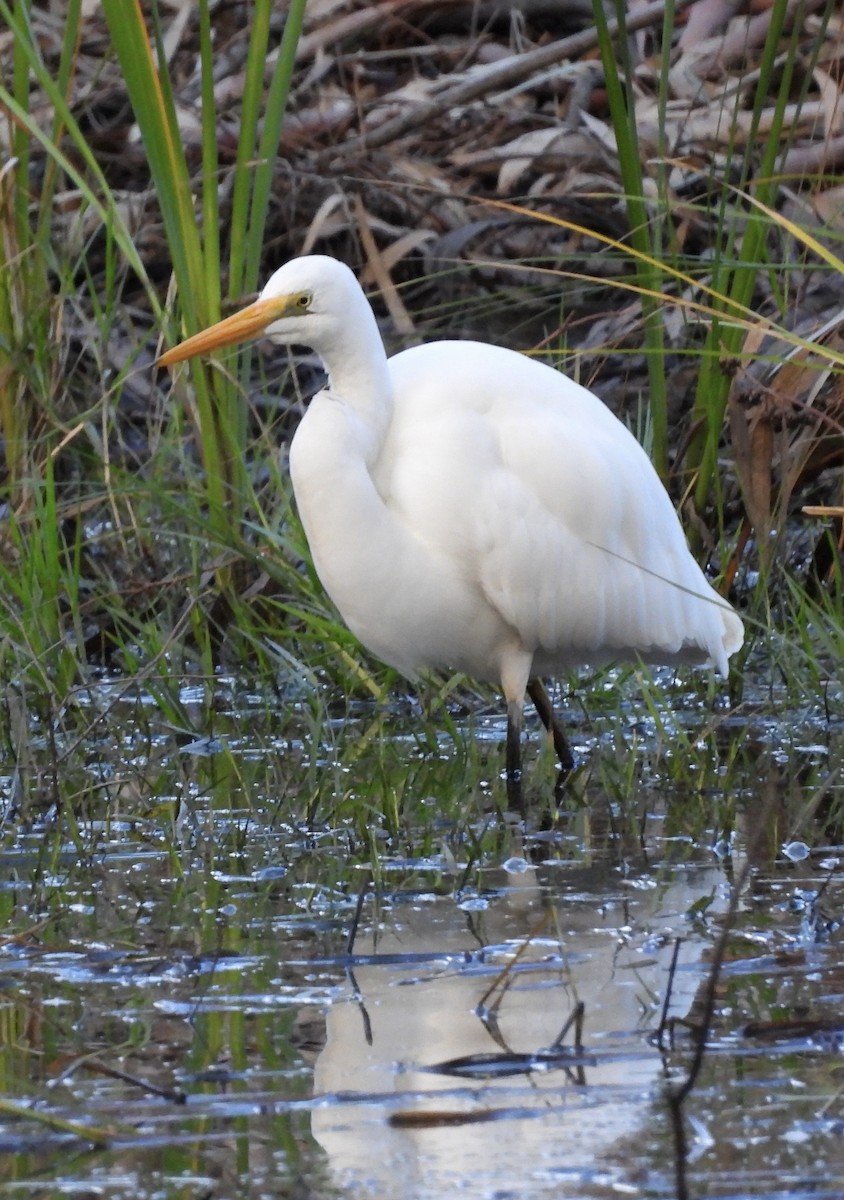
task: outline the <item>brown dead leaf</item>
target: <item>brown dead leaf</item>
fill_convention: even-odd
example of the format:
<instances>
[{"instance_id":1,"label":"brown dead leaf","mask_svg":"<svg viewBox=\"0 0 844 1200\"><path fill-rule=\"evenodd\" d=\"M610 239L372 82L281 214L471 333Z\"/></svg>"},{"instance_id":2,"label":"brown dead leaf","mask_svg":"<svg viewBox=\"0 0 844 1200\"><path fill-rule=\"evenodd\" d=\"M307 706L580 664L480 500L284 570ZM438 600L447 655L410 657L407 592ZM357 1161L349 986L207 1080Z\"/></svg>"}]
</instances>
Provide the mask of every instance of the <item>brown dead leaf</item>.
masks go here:
<instances>
[{"instance_id":1,"label":"brown dead leaf","mask_svg":"<svg viewBox=\"0 0 844 1200\"><path fill-rule=\"evenodd\" d=\"M834 230L844 230L844 183L816 193L812 198L812 205L822 225ZM841 138L841 153L844 159L844 138Z\"/></svg>"},{"instance_id":2,"label":"brown dead leaf","mask_svg":"<svg viewBox=\"0 0 844 1200\"><path fill-rule=\"evenodd\" d=\"M384 259L379 250L372 231L372 222L360 197L356 195L354 199L354 209L361 241L366 253L370 276L378 285L395 327L401 334L411 334L415 332L415 326L396 288Z\"/></svg>"},{"instance_id":3,"label":"brown dead leaf","mask_svg":"<svg viewBox=\"0 0 844 1200\"><path fill-rule=\"evenodd\" d=\"M769 548L772 523L772 506L774 443L773 426L769 410L762 399L745 395L735 386L730 393L728 408L729 423L735 467L745 505L745 510L756 535L760 556L766 564Z\"/></svg>"},{"instance_id":4,"label":"brown dead leaf","mask_svg":"<svg viewBox=\"0 0 844 1200\"><path fill-rule=\"evenodd\" d=\"M844 101L839 84L827 71L818 67L813 72L813 78L819 89L821 103L824 114L824 133L826 138L831 138L844 132Z\"/></svg>"},{"instance_id":5,"label":"brown dead leaf","mask_svg":"<svg viewBox=\"0 0 844 1200\"><path fill-rule=\"evenodd\" d=\"M748 517L752 525L763 560L770 551L771 532L783 528L795 492L810 485L826 468L844 462L844 374L823 355L823 345L841 353L844 348L844 314L840 314L815 334L818 350L803 348L786 354L759 378L741 369L736 375L729 402L729 419L736 469ZM756 331L745 344L746 359L763 349L765 339Z\"/></svg>"}]
</instances>

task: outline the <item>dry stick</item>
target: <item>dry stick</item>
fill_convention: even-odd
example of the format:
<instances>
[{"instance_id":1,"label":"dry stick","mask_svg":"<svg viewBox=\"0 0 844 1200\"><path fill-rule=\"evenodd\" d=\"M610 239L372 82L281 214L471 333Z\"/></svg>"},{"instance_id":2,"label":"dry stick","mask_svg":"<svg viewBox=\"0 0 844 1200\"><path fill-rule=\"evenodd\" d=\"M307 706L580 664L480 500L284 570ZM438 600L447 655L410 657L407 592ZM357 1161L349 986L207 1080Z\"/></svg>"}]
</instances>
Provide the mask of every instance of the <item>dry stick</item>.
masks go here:
<instances>
[{"instance_id":1,"label":"dry stick","mask_svg":"<svg viewBox=\"0 0 844 1200\"><path fill-rule=\"evenodd\" d=\"M347 13L320 25L312 31L301 36L296 47L296 64L315 59L318 53L331 51L339 56L340 52L333 49L348 38L361 38L374 29L383 29L390 26L390 21L405 24L407 17L414 18L423 15L427 9L436 9L442 5L442 0L415 0L410 14L405 13L408 7L407 0L385 0L381 3ZM267 58L267 68L274 64L280 54L278 49Z\"/></svg>"},{"instance_id":2,"label":"dry stick","mask_svg":"<svg viewBox=\"0 0 844 1200\"><path fill-rule=\"evenodd\" d=\"M494 1009L500 1006L504 989L519 960L531 945L534 939L547 924L550 919L550 913L546 912L529 931L525 937L510 961L495 978L479 1000L474 1010L477 1014L487 1007L487 1002L493 992L500 988L502 992L501 997L490 1007Z\"/></svg>"},{"instance_id":3,"label":"dry stick","mask_svg":"<svg viewBox=\"0 0 844 1200\"><path fill-rule=\"evenodd\" d=\"M364 903L373 879L373 874L371 870L366 870L358 896L350 930L347 938L346 949L346 954L351 957L354 952L354 946L361 918Z\"/></svg>"},{"instance_id":4,"label":"dry stick","mask_svg":"<svg viewBox=\"0 0 844 1200\"><path fill-rule=\"evenodd\" d=\"M396 331L403 335L416 333L413 321L402 300L390 275L372 232L367 212L359 194L354 195L354 210L361 243L365 251L369 267L383 298Z\"/></svg>"},{"instance_id":5,"label":"dry stick","mask_svg":"<svg viewBox=\"0 0 844 1200\"><path fill-rule=\"evenodd\" d=\"M176 1104L183 1105L187 1104L188 1095L179 1088L163 1088L139 1077L104 1063L93 1060L87 1060L79 1064L87 1070L131 1085L149 1094Z\"/></svg>"},{"instance_id":6,"label":"dry stick","mask_svg":"<svg viewBox=\"0 0 844 1200\"><path fill-rule=\"evenodd\" d=\"M352 956L365 900L373 881L373 873L371 869L365 872L363 881L359 892L350 930L347 940L346 949L347 956ZM361 1015L365 1040L370 1047L373 1043L373 1037L371 1021L364 998L351 965L347 964L346 973Z\"/></svg>"},{"instance_id":7,"label":"dry stick","mask_svg":"<svg viewBox=\"0 0 844 1200\"><path fill-rule=\"evenodd\" d=\"M585 1010L585 1005L583 1001L578 1001L550 1048L551 1052L563 1049L565 1037L573 1025L575 1033L574 1047L578 1054L582 1054L583 1048L582 1038Z\"/></svg>"},{"instance_id":8,"label":"dry stick","mask_svg":"<svg viewBox=\"0 0 844 1200\"><path fill-rule=\"evenodd\" d=\"M686 1078L677 1088L668 1088L667 1097L674 1135L677 1200L688 1200L688 1190L686 1176L687 1148L683 1117L683 1104L697 1081L703 1062L706 1047L714 1016L718 980L741 896L751 872L751 860L749 857L733 887L730 905L726 914L721 934L715 948L711 968L706 982L702 1017L696 1039L695 1053Z\"/></svg>"},{"instance_id":9,"label":"dry stick","mask_svg":"<svg viewBox=\"0 0 844 1200\"><path fill-rule=\"evenodd\" d=\"M377 127L345 142L343 146L332 149L345 155L379 147L442 114L453 107L481 97L499 88L508 87L526 80L534 72L548 68L564 60L577 57L595 48L599 41L598 29L593 26L568 37L524 54L512 56L502 62L492 63L442 92L438 97L395 116ZM629 15L624 24L624 33L631 33L656 23L664 17L667 0L656 0L634 14ZM674 0L674 12L678 13L690 5L694 0ZM608 21L608 33L613 38L620 32L618 20Z\"/></svg>"},{"instance_id":10,"label":"dry stick","mask_svg":"<svg viewBox=\"0 0 844 1200\"><path fill-rule=\"evenodd\" d=\"M664 1039L665 1031L668 1025L668 1016L681 945L683 941L683 937L677 937L674 944L672 957L669 969L668 980L660 1020L655 1040L657 1047L662 1051L664 1047Z\"/></svg>"}]
</instances>

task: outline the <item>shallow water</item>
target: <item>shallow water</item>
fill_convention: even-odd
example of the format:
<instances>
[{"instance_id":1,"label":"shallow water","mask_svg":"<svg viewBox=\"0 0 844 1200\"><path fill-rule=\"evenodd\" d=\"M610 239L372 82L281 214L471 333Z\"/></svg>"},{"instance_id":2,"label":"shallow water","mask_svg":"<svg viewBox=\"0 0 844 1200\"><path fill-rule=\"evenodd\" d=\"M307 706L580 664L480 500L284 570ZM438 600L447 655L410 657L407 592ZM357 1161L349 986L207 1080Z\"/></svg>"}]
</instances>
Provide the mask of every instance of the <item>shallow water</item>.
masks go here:
<instances>
[{"instance_id":1,"label":"shallow water","mask_svg":"<svg viewBox=\"0 0 844 1200\"><path fill-rule=\"evenodd\" d=\"M522 817L502 810L494 727L475 739L490 761L426 751L396 737L384 746L363 727L339 755L287 738L276 759L255 725L247 742L235 713L229 726L217 714L216 743L149 737L143 753L133 737L114 753L108 803L83 807L74 826L48 809L7 827L0 863L5 938L0 948L0 1097L0 1181L4 1194L182 1196L541 1197L675 1196L675 1151L664 1092L689 1070L692 1040L682 1021L695 1023L735 883L749 856L752 867L730 934L703 1071L685 1107L690 1196L841 1196L844 1192L844 969L840 923L844 846L829 804L840 798L837 731L820 746L814 726L799 731L786 756L758 726L731 757L729 736L707 751L706 778L671 775L640 744L637 773L608 748L592 751L603 763L554 805L549 792ZM585 1007L581 1045L554 1042L579 1002ZM674 1043L661 1050L653 1043L667 995ZM534 802L549 773L534 761ZM674 978L668 970L677 937L682 939ZM308 808L333 819L304 819Z\"/></svg>"}]
</instances>

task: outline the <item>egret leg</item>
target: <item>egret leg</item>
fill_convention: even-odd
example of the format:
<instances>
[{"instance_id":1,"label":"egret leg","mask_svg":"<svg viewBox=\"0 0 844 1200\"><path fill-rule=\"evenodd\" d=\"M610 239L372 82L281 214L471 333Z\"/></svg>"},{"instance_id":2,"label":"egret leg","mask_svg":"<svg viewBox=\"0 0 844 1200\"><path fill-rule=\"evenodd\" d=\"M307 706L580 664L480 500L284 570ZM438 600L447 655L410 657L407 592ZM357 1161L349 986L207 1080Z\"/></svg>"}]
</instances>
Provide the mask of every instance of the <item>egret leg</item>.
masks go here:
<instances>
[{"instance_id":1,"label":"egret leg","mask_svg":"<svg viewBox=\"0 0 844 1200\"><path fill-rule=\"evenodd\" d=\"M507 709L508 717L506 743L506 779L509 802L514 808L523 809L521 753L521 736L523 717L523 700L508 700Z\"/></svg>"},{"instance_id":2,"label":"egret leg","mask_svg":"<svg viewBox=\"0 0 844 1200\"><path fill-rule=\"evenodd\" d=\"M574 757L562 727L556 719L551 701L541 679L533 678L528 681L527 691L545 728L551 733L555 750L561 767L564 772L569 772L574 769L575 762ZM508 721L508 755L509 753L509 719Z\"/></svg>"},{"instance_id":3,"label":"egret leg","mask_svg":"<svg viewBox=\"0 0 844 1200\"><path fill-rule=\"evenodd\" d=\"M509 701L507 707L508 720L507 725L506 750L506 773L508 781L520 781L522 772L521 763L521 737L523 717L522 703L518 701Z\"/></svg>"}]
</instances>

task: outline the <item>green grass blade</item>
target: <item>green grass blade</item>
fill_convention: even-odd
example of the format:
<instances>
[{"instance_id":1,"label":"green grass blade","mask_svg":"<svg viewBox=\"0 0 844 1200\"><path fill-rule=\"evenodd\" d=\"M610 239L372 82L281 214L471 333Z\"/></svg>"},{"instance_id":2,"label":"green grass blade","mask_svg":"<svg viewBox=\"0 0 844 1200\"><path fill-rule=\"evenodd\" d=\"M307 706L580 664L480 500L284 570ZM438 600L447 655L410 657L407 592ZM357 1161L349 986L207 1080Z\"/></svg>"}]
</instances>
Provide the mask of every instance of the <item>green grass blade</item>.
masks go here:
<instances>
[{"instance_id":1,"label":"green grass blade","mask_svg":"<svg viewBox=\"0 0 844 1200\"><path fill-rule=\"evenodd\" d=\"M245 289L245 265L247 254L247 241L250 236L249 215L255 157L257 152L263 81L273 0L256 0L252 13L249 50L246 63L238 145L233 186L228 294L231 299L242 295Z\"/></svg>"},{"instance_id":2,"label":"green grass blade","mask_svg":"<svg viewBox=\"0 0 844 1200\"><path fill-rule=\"evenodd\" d=\"M593 7L613 129L615 134L630 229L630 240L639 255L634 260L638 281L643 289L641 301L643 314L650 388L649 404L652 435L652 457L658 473L665 478L668 468L667 396L665 376L663 327L660 308L652 295L662 292L662 279L658 264L663 249L660 221L650 223L645 195L640 150L633 106L627 102L615 58L615 50L601 0L594 0ZM626 10L622 0L616 0L616 14L619 26L618 42L627 95L633 95L633 77L626 32ZM669 40L663 53L668 54Z\"/></svg>"},{"instance_id":3,"label":"green grass blade","mask_svg":"<svg viewBox=\"0 0 844 1200\"><path fill-rule=\"evenodd\" d=\"M208 0L202 0L199 6L199 33L201 76L202 179L202 212L204 235L204 266L206 294L212 298L210 316L211 321L219 319L219 299L221 278L219 196L219 163L214 85L212 27Z\"/></svg>"},{"instance_id":4,"label":"green grass blade","mask_svg":"<svg viewBox=\"0 0 844 1200\"><path fill-rule=\"evenodd\" d=\"M249 239L246 251L244 282L246 290L252 290L257 286L268 208L281 134L295 63L296 52L304 20L306 0L292 0L278 56L267 96L265 117L258 150L258 163L255 170L249 225Z\"/></svg>"},{"instance_id":5,"label":"green grass blade","mask_svg":"<svg viewBox=\"0 0 844 1200\"><path fill-rule=\"evenodd\" d=\"M296 51L304 20L306 0L291 0L283 35L269 87L264 99L264 78L272 5L271 0L258 0L255 7L247 64L233 197L229 283L229 296L234 298L256 290L260 270L265 226L280 139L295 62Z\"/></svg>"},{"instance_id":6,"label":"green grass blade","mask_svg":"<svg viewBox=\"0 0 844 1200\"><path fill-rule=\"evenodd\" d=\"M103 9L134 113L139 126L161 210L178 285L196 328L208 323L210 310L205 290L200 238L194 209L190 178L166 72L159 73L153 58L150 40L138 0L103 0ZM157 5L153 5L152 23L160 44Z\"/></svg>"}]
</instances>

